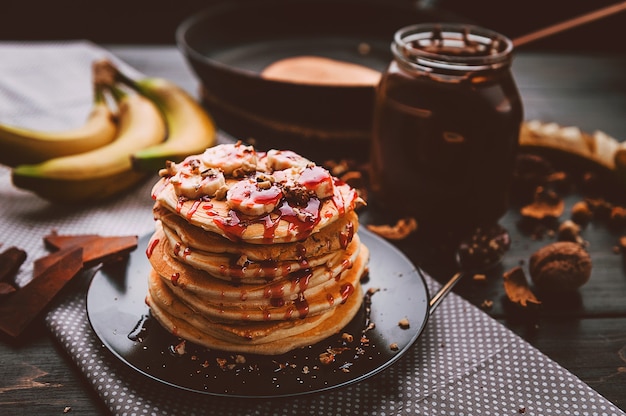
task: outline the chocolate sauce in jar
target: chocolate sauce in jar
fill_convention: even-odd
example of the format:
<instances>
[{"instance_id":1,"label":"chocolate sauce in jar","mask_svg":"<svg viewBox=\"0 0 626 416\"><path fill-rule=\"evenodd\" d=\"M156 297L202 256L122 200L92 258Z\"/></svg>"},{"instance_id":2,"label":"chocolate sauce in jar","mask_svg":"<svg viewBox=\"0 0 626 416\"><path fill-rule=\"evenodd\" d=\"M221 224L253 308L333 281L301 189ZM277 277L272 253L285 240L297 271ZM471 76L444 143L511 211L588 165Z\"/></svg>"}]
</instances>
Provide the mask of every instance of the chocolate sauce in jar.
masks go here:
<instances>
[{"instance_id":1,"label":"chocolate sauce in jar","mask_svg":"<svg viewBox=\"0 0 626 416\"><path fill-rule=\"evenodd\" d=\"M472 228L478 225L497 221L508 208L508 192L523 114L521 100L510 70L512 49L511 41L495 32L474 26L455 24L422 24L404 28L396 32L392 46L394 58L383 75L377 90L371 153L372 170L371 175L374 203L398 215L409 215L416 218L421 228Z\"/></svg>"}]
</instances>

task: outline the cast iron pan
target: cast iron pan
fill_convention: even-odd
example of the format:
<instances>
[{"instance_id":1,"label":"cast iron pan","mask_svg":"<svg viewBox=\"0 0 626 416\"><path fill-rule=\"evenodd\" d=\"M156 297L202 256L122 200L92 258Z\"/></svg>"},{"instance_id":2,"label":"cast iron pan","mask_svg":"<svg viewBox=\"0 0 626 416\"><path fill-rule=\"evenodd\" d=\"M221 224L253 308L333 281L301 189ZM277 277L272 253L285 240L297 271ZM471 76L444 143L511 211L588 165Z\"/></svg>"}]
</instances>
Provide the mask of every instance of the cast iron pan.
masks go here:
<instances>
[{"instance_id":1,"label":"cast iron pan","mask_svg":"<svg viewBox=\"0 0 626 416\"><path fill-rule=\"evenodd\" d=\"M324 160L332 156L350 156L367 155L375 87L361 86L326 86L301 84L264 79L259 74L267 65L284 58L306 55L319 56L359 64L382 72L391 60L390 45L395 31L403 26L428 21L444 21L450 19L437 12L420 10L410 2L360 0L271 0L248 2L234 1L216 5L188 18L177 29L177 44L202 83L204 103L222 130L241 140L251 140L262 151L272 147L294 150L316 160Z\"/></svg>"},{"instance_id":2,"label":"cast iron pan","mask_svg":"<svg viewBox=\"0 0 626 416\"><path fill-rule=\"evenodd\" d=\"M182 341L165 330L152 317L144 301L147 291L150 263L143 249L131 253L128 263L97 271L87 293L87 312L91 326L105 348L127 366L150 380L181 390L222 397L263 398L296 396L331 390L362 381L377 374L399 360L413 345L425 328L429 315L453 285L454 279L431 299L421 270L417 268L396 248L388 242L362 228L359 232L361 240L370 250L369 274L361 283L366 293L362 309L342 331L314 345L276 356L242 354L244 360L229 352L211 350L186 342L184 353L175 347ZM330 350L337 353L334 362L322 364L319 357ZM147 247L150 235L140 239L139 247ZM400 327L399 322L404 319L408 320L409 327ZM343 332L355 337L351 342L344 339Z\"/></svg>"}]
</instances>

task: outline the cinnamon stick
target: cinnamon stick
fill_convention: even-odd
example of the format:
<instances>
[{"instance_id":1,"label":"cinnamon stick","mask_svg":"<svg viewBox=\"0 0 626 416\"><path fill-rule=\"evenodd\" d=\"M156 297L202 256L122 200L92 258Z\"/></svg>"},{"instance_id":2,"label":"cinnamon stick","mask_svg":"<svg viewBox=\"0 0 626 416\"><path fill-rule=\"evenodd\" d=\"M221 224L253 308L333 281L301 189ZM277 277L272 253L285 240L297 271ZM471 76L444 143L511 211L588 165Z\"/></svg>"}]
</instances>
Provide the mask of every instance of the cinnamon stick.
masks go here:
<instances>
[{"instance_id":1,"label":"cinnamon stick","mask_svg":"<svg viewBox=\"0 0 626 416\"><path fill-rule=\"evenodd\" d=\"M67 283L83 269L83 249L79 246L75 246L60 250L45 257L47 268L37 275L26 285L0 302L0 330L6 334L15 338L19 337L34 319L48 306L50 302Z\"/></svg>"},{"instance_id":2,"label":"cinnamon stick","mask_svg":"<svg viewBox=\"0 0 626 416\"><path fill-rule=\"evenodd\" d=\"M57 250L67 248L73 246L81 246L83 249L83 262L85 268L90 268L100 263L104 263L121 259L126 256L138 246L138 236L115 236L109 237L92 234L84 235L65 235L51 234L44 237L44 242L47 247L53 250ZM35 275L40 269L39 265L35 261Z\"/></svg>"}]
</instances>

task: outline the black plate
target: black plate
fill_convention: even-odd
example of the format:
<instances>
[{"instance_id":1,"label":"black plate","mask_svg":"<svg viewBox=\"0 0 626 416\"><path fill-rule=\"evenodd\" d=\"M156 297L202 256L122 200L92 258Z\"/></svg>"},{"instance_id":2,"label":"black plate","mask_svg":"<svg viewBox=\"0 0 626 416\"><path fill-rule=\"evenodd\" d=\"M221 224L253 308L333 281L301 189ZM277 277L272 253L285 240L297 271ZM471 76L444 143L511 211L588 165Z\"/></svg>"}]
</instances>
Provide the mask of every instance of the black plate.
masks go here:
<instances>
[{"instance_id":1,"label":"black plate","mask_svg":"<svg viewBox=\"0 0 626 416\"><path fill-rule=\"evenodd\" d=\"M95 274L87 294L87 313L93 330L108 350L128 366L150 378L180 389L217 396L260 398L292 396L317 392L344 386L361 381L385 369L399 359L414 343L425 326L428 315L429 294L422 274L404 255L388 242L365 230L359 230L362 242L369 247L371 254L369 273L363 284L365 289L381 289L372 294L366 294L364 305L356 316L342 332L317 344L277 356L243 354L239 357L233 353L211 350L186 342L184 354L175 351L181 340L165 330L150 316L148 307L144 303L150 266L144 250L134 251L125 266L100 270ZM336 353L334 363L322 364L318 358L330 349ZM401 328L398 323L406 317L411 325L408 329ZM355 341L347 342L341 338L343 332L353 335ZM140 239L139 247L147 247L149 235Z\"/></svg>"}]
</instances>

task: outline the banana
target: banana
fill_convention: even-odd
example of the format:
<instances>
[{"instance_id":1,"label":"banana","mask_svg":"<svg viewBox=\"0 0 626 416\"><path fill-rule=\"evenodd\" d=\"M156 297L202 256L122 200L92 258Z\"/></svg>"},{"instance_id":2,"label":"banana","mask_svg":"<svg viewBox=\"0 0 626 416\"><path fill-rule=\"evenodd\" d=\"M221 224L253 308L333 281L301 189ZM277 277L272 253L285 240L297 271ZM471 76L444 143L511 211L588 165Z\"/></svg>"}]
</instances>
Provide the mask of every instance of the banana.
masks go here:
<instances>
[{"instance_id":1,"label":"banana","mask_svg":"<svg viewBox=\"0 0 626 416\"><path fill-rule=\"evenodd\" d=\"M164 167L166 161L181 162L186 156L201 153L216 143L216 128L213 120L194 98L180 87L166 79L154 77L146 77L135 81L119 71L110 61L103 60L95 63L97 69L108 74L108 78L127 85L152 100L161 110L167 126L167 138L163 143L135 152L133 156L133 163L136 169L151 172L155 172Z\"/></svg>"},{"instance_id":2,"label":"banana","mask_svg":"<svg viewBox=\"0 0 626 416\"><path fill-rule=\"evenodd\" d=\"M537 151L549 155L557 155L561 161L569 159L587 168L593 168L609 174L619 181L622 185L626 185L626 142L621 142L601 131L596 131L592 134L582 131L577 127L571 126L567 127L561 126L556 123L546 123L536 120L523 122L520 133L519 142L521 150Z\"/></svg>"},{"instance_id":3,"label":"banana","mask_svg":"<svg viewBox=\"0 0 626 416\"><path fill-rule=\"evenodd\" d=\"M50 201L64 203L83 203L105 199L134 185L144 178L148 173L133 170L132 166L131 155L141 149L155 145L163 141L166 134L166 126L158 109L151 101L139 94L134 93L126 94L113 87L112 91L118 102L119 133L114 141L107 145L85 153L51 159L40 164L18 166L13 169L12 178L15 186L29 190Z\"/></svg>"},{"instance_id":4,"label":"banana","mask_svg":"<svg viewBox=\"0 0 626 416\"><path fill-rule=\"evenodd\" d=\"M85 123L79 127L63 131L48 132L7 125L0 125L0 163L12 167L22 164L36 164L52 158L60 157L89 151L108 144L115 139L117 128L114 114L107 104L101 87L96 87L94 97L93 107Z\"/></svg>"},{"instance_id":5,"label":"banana","mask_svg":"<svg viewBox=\"0 0 626 416\"><path fill-rule=\"evenodd\" d=\"M283 196L283 192L277 185L269 183L265 186L257 182L256 178L245 178L232 185L228 190L226 196L227 205L232 209L252 216L259 216L270 213L276 209Z\"/></svg>"}]
</instances>

